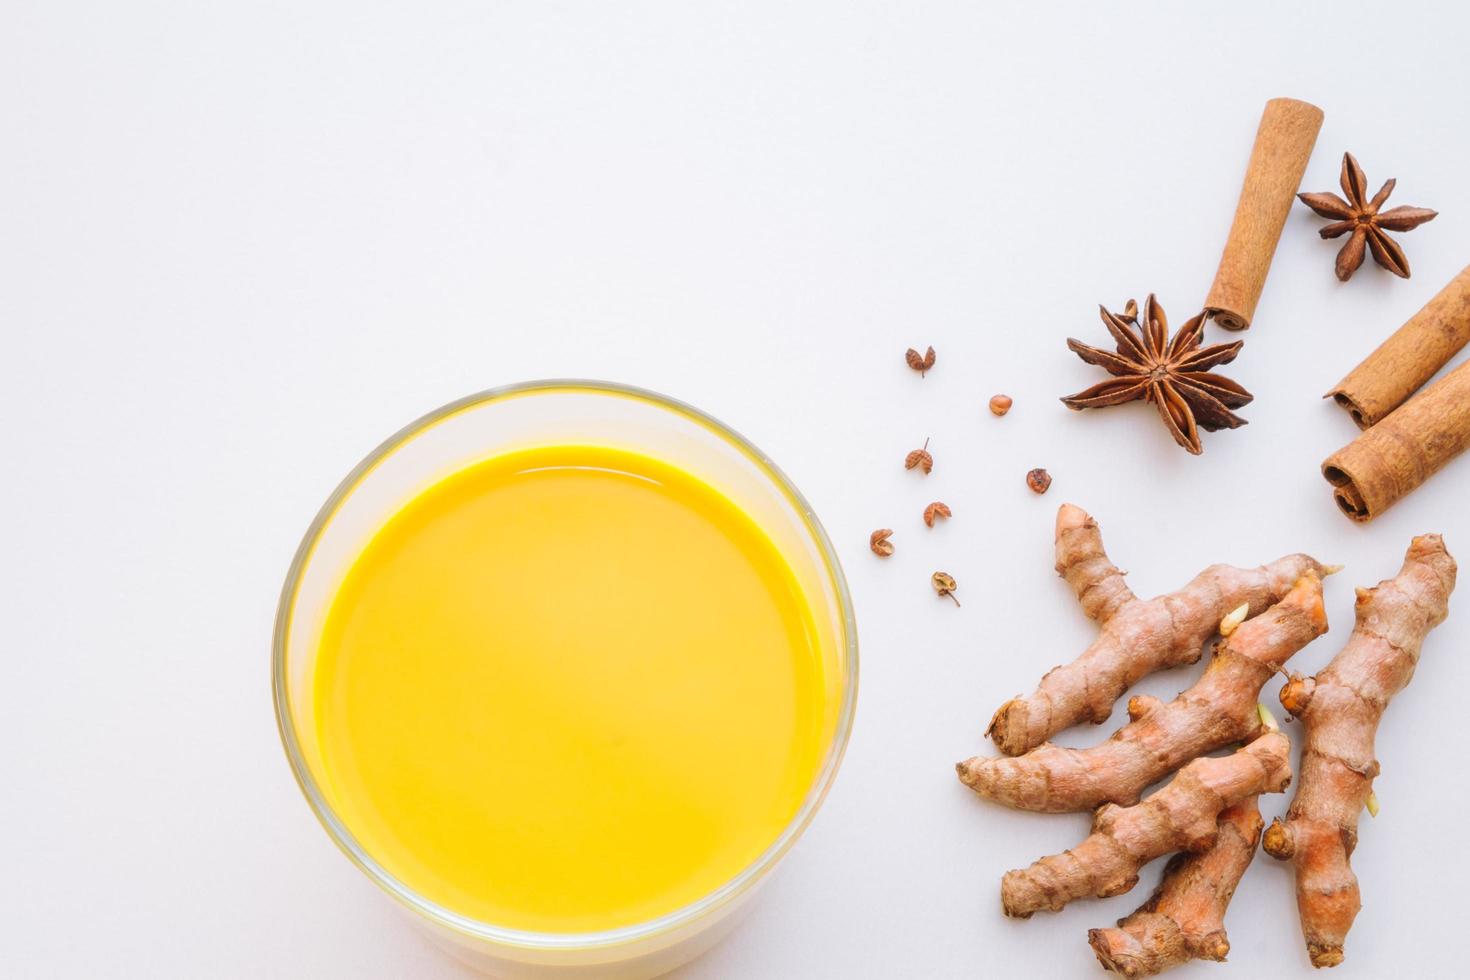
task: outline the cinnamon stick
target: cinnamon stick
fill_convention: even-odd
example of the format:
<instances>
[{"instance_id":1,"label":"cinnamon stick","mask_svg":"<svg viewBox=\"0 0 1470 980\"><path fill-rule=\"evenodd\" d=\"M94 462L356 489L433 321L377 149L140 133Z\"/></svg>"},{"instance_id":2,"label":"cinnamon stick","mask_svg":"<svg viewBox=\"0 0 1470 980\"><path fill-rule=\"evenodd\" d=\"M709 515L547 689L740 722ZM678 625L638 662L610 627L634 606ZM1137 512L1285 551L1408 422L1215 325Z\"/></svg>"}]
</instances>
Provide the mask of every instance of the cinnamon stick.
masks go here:
<instances>
[{"instance_id":1,"label":"cinnamon stick","mask_svg":"<svg viewBox=\"0 0 1470 980\"><path fill-rule=\"evenodd\" d=\"M1421 484L1470 444L1470 362L1466 362L1402 405L1322 463L1323 475L1334 488L1334 497L1341 510L1352 519L1363 523L1371 520Z\"/></svg>"},{"instance_id":2,"label":"cinnamon stick","mask_svg":"<svg viewBox=\"0 0 1470 980\"><path fill-rule=\"evenodd\" d=\"M1365 429L1379 422L1407 399L1470 341L1470 266L1467 266L1417 313L1356 367L1326 395L1346 409L1358 426Z\"/></svg>"},{"instance_id":3,"label":"cinnamon stick","mask_svg":"<svg viewBox=\"0 0 1470 980\"><path fill-rule=\"evenodd\" d=\"M1211 318L1228 329L1241 330L1250 326L1280 236L1323 121L1323 110L1306 102L1278 97L1267 102L1260 122L1231 229L1205 307Z\"/></svg>"}]
</instances>

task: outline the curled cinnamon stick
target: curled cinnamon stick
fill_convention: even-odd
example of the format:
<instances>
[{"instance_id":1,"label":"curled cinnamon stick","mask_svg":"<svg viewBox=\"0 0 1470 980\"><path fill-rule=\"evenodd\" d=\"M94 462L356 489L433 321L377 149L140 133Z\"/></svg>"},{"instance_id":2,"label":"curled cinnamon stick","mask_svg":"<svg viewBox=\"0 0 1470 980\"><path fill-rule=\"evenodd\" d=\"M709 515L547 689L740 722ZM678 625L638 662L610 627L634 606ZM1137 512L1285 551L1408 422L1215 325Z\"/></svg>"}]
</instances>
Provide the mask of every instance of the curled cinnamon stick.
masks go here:
<instances>
[{"instance_id":1,"label":"curled cinnamon stick","mask_svg":"<svg viewBox=\"0 0 1470 980\"><path fill-rule=\"evenodd\" d=\"M1334 497L1341 510L1355 521L1368 522L1425 481L1449 461L1470 446L1470 362L1466 362L1408 401L1321 464L1323 475L1334 488Z\"/></svg>"},{"instance_id":2,"label":"curled cinnamon stick","mask_svg":"<svg viewBox=\"0 0 1470 980\"><path fill-rule=\"evenodd\" d=\"M1269 100L1262 116L1230 232L1204 309L1217 323L1231 330L1249 328L1281 233L1323 121L1323 110L1306 102L1285 98Z\"/></svg>"},{"instance_id":3,"label":"curled cinnamon stick","mask_svg":"<svg viewBox=\"0 0 1470 980\"><path fill-rule=\"evenodd\" d=\"M1470 341L1470 266L1467 266L1417 313L1356 367L1327 394L1346 409L1358 426L1365 429L1376 424L1405 401Z\"/></svg>"}]
</instances>

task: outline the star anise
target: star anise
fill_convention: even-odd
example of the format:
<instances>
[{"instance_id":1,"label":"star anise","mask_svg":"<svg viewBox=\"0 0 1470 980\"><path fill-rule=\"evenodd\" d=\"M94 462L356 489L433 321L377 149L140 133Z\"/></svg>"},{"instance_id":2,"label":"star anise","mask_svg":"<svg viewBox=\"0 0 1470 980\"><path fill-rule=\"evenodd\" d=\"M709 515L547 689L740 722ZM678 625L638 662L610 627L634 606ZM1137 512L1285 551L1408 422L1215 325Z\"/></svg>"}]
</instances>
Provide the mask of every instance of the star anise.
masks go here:
<instances>
[{"instance_id":1,"label":"star anise","mask_svg":"<svg viewBox=\"0 0 1470 980\"><path fill-rule=\"evenodd\" d=\"M1122 316L1100 307L1102 321L1117 342L1116 353L1068 339L1068 347L1088 363L1100 366L1116 377L1061 400L1071 409L1101 408L1141 399L1154 403L1176 443L1195 455L1202 452L1198 429L1212 431L1244 425L1247 421L1230 411L1247 405L1254 397L1239 384L1208 370L1233 360L1243 346L1243 341L1200 347L1205 319L1202 313L1190 319L1170 341L1164 310L1151 293L1146 299L1141 327L1135 302L1130 299Z\"/></svg>"},{"instance_id":2,"label":"star anise","mask_svg":"<svg viewBox=\"0 0 1470 980\"><path fill-rule=\"evenodd\" d=\"M1351 231L1351 237L1337 255L1336 276L1346 282L1364 261L1366 247L1380 266L1402 278L1410 277L1409 265L1401 246L1387 235L1387 231L1406 232L1438 216L1434 210L1409 206L1399 206L1384 212L1379 210L1397 184L1394 179L1387 180L1374 197L1367 200L1367 177L1351 153L1344 153L1340 182L1347 201L1330 192L1298 194L1299 199L1320 216L1336 220L1318 232L1323 239L1336 238Z\"/></svg>"}]
</instances>

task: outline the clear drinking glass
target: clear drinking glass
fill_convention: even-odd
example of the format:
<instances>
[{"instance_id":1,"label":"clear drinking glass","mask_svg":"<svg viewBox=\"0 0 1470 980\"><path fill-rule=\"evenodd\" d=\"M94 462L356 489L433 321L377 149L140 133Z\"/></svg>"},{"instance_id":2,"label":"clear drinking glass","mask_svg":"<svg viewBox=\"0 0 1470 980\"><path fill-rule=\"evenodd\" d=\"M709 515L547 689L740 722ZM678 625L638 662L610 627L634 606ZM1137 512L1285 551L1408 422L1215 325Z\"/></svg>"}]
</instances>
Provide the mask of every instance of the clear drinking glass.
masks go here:
<instances>
[{"instance_id":1,"label":"clear drinking glass","mask_svg":"<svg viewBox=\"0 0 1470 980\"><path fill-rule=\"evenodd\" d=\"M329 835L354 863L457 957L496 975L508 977L585 976L628 978L656 976L694 958L728 933L755 890L807 827L836 775L852 726L858 678L857 639L851 601L838 560L822 527L796 488L766 456L733 430L688 405L651 392L610 383L583 381L540 381L489 390L446 405L408 425L375 449L338 486L313 520L291 564L279 604L273 640L273 690L277 719L286 754L302 791ZM612 930L586 933L540 933L506 928L468 917L426 899L395 878L352 835L321 789L323 770L311 693L318 639L334 592L368 538L404 503L439 480L479 460L515 450L568 442L633 450L674 464L723 492L763 528L788 561L814 612L827 680L824 762L796 815L762 855L728 882L691 904L656 919Z\"/></svg>"}]
</instances>

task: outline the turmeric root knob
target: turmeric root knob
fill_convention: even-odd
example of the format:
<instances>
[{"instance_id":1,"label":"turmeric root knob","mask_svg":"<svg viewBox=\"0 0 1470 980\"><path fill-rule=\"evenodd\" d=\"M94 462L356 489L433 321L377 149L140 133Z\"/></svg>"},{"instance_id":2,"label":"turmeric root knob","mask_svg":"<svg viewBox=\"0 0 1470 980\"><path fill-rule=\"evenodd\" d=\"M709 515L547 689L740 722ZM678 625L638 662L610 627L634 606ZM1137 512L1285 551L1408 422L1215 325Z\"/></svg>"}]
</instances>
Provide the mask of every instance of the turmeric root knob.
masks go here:
<instances>
[{"instance_id":1,"label":"turmeric root knob","mask_svg":"<svg viewBox=\"0 0 1470 980\"><path fill-rule=\"evenodd\" d=\"M1170 860L1158 889L1136 912L1118 921L1117 928L1089 930L1089 942L1104 968L1128 977L1150 976L1193 959L1224 961L1230 948L1223 921L1225 912L1240 879L1253 858L1262 823L1255 796L1224 810L1219 817L1217 838L1213 847L1198 855L1179 854Z\"/></svg>"},{"instance_id":2,"label":"turmeric root knob","mask_svg":"<svg viewBox=\"0 0 1470 980\"><path fill-rule=\"evenodd\" d=\"M1341 946L1325 946L1317 944L1308 944L1309 959L1315 968L1328 968L1336 966L1342 963L1345 957Z\"/></svg>"},{"instance_id":3,"label":"turmeric root knob","mask_svg":"<svg viewBox=\"0 0 1470 980\"><path fill-rule=\"evenodd\" d=\"M1202 851L1217 843L1217 818L1221 811L1261 792L1281 792L1291 780L1288 739L1280 732L1271 731L1226 758L1199 758L1182 769L1171 783L1140 804L1125 808L1107 805L1098 810L1092 834L1076 848L1063 854L1042 858L1028 868L1007 872L1002 881L1002 907L1007 916L1025 918L1042 909L1057 910L1080 897L1107 897L1127 891L1136 884L1139 869L1150 860L1172 851Z\"/></svg>"},{"instance_id":4,"label":"turmeric root knob","mask_svg":"<svg viewBox=\"0 0 1470 980\"><path fill-rule=\"evenodd\" d=\"M1127 711L1130 721L1138 722L1164 705L1161 701L1148 695L1137 695L1130 698L1127 705Z\"/></svg>"},{"instance_id":5,"label":"turmeric root knob","mask_svg":"<svg viewBox=\"0 0 1470 980\"><path fill-rule=\"evenodd\" d=\"M1293 676L1280 695L1284 707L1303 722L1302 780L1284 821L1276 820L1265 834L1264 849L1275 858L1294 861L1299 912L1307 950L1314 967L1332 967L1342 962L1345 939L1361 906L1358 882L1349 863L1356 844L1358 817L1369 800L1379 765L1372 753L1376 730L1387 702L1411 680L1425 636L1446 618L1449 596L1455 585L1456 565L1437 534L1413 538L1398 576L1358 593L1355 628L1347 643L1323 672L1312 678Z\"/></svg>"},{"instance_id":6,"label":"turmeric root knob","mask_svg":"<svg viewBox=\"0 0 1470 980\"><path fill-rule=\"evenodd\" d=\"M1286 711L1293 717L1301 717L1305 712L1309 704L1316 685L1316 680L1312 677L1305 677L1294 673L1283 687L1279 695L1280 701Z\"/></svg>"},{"instance_id":7,"label":"turmeric root knob","mask_svg":"<svg viewBox=\"0 0 1470 980\"><path fill-rule=\"evenodd\" d=\"M1053 669L1042 680L1035 693L1010 699L995 713L986 732L1005 755L1020 755L1042 744L1053 735L1084 720L1101 723L1110 716L1114 702L1140 678L1153 671L1198 661L1204 643L1215 633L1222 619L1244 603L1253 615L1280 600L1306 572L1323 573L1323 566L1306 555L1293 555L1253 570L1213 565L1176 593L1147 600L1138 599L1124 582L1124 574L1107 558L1097 523L1082 509L1067 503L1060 508L1056 522L1056 568L1072 588L1084 610L1102 628L1096 641L1073 662Z\"/></svg>"},{"instance_id":8,"label":"turmeric root knob","mask_svg":"<svg viewBox=\"0 0 1470 980\"><path fill-rule=\"evenodd\" d=\"M1262 841L1262 848L1272 857L1282 860L1290 859L1295 854L1295 844L1290 829L1279 817L1274 819L1266 832Z\"/></svg>"},{"instance_id":9,"label":"turmeric root knob","mask_svg":"<svg viewBox=\"0 0 1470 980\"><path fill-rule=\"evenodd\" d=\"M956 766L960 779L980 796L1022 809L1055 812L1089 810L1105 802L1131 806L1149 786L1191 760L1231 744L1253 739L1263 730L1256 703L1261 689L1292 655L1328 629L1320 579L1309 570L1282 601L1239 627L1218 649L1203 676L1167 706L1151 696L1135 696L1128 701L1129 722L1104 743L1082 750L1047 744L1016 758L972 758Z\"/></svg>"}]
</instances>

